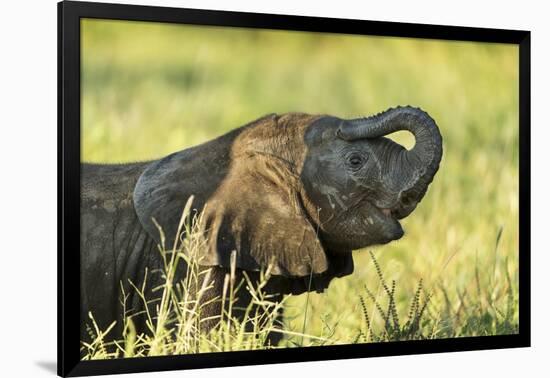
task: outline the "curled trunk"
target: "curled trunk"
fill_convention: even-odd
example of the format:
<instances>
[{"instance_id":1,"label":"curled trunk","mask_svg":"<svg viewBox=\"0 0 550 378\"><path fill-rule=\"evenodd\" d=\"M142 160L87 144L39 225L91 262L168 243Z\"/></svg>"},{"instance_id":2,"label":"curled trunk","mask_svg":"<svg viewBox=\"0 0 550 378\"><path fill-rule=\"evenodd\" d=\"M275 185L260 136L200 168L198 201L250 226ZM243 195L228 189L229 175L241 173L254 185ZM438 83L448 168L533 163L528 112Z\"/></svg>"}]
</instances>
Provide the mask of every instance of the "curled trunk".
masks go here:
<instances>
[{"instance_id":1,"label":"curled trunk","mask_svg":"<svg viewBox=\"0 0 550 378\"><path fill-rule=\"evenodd\" d=\"M435 121L425 112L419 109L407 106L391 109L371 117L349 120L342 123L337 132L338 137L350 141L359 139L380 137L398 131L407 130L415 136L415 146L409 151L403 151L403 171L398 173L410 178L406 187L402 188L402 196L405 200L408 197L417 198L423 195L438 169L442 154L442 138Z\"/></svg>"}]
</instances>

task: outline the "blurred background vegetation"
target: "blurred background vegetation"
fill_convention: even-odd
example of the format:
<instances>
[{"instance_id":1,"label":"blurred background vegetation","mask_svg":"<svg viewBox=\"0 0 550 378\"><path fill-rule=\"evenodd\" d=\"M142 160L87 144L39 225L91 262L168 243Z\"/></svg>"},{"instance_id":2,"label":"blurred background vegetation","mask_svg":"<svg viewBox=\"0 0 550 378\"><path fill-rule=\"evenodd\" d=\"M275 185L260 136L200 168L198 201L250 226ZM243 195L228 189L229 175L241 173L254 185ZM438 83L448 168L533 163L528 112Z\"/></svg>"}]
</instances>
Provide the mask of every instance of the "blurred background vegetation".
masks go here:
<instances>
[{"instance_id":1,"label":"blurred background vegetation","mask_svg":"<svg viewBox=\"0 0 550 378\"><path fill-rule=\"evenodd\" d=\"M444 155L440 170L426 196L415 212L402 222L407 234L403 239L382 247L369 248L373 253L387 282L396 281L395 304L398 312L406 315L417 290L419 279L423 281L421 295L432 295L421 325L431 330L431 337L448 337L516 332L518 317L518 48L512 45L244 29L101 20L82 20L82 95L81 99L82 161L116 163L154 159L213 138L265 114L295 111L353 117L372 114L397 105L414 105L427 111L439 124L444 140ZM326 293L292 297L287 305L285 323L289 330L330 337L335 342L372 341L373 337L365 337L365 310L360 301L366 302L374 326L384 333L384 318L378 316L365 288L384 306L385 294L368 250L355 253L355 274L334 281ZM394 138L407 146L413 143L408 133ZM297 340L287 339L287 345L295 345Z\"/></svg>"}]
</instances>

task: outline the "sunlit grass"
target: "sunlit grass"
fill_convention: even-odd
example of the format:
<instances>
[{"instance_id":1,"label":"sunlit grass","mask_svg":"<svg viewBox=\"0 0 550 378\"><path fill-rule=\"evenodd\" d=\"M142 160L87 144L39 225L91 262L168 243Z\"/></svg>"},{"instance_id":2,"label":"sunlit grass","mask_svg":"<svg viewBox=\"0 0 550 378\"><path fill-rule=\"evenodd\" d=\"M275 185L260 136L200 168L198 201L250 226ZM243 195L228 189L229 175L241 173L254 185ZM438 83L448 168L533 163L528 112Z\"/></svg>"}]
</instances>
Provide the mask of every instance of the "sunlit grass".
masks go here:
<instances>
[{"instance_id":1,"label":"sunlit grass","mask_svg":"<svg viewBox=\"0 0 550 378\"><path fill-rule=\"evenodd\" d=\"M437 121L444 139L444 154L441 167L425 198L411 216L403 221L406 234L403 239L382 247L370 248L389 287L395 281L394 303L401 320L406 318L421 279L423 295L431 295L420 323L424 337L449 337L516 332L517 323L518 281L518 50L514 45L266 31L131 22L84 20L82 30L82 161L123 162L152 159L206 141L267 113L297 111L349 117L372 114L397 105L415 105L425 110ZM331 344L383 340L385 325L365 287L386 307L388 298L367 249L354 253L355 271L351 276L334 280L325 293L289 297L285 302L285 330L330 338ZM371 339L365 339L365 318L361 298L368 309L372 326ZM287 335L282 345L299 345L300 338ZM401 134L395 138L405 145L413 144L410 136Z\"/></svg>"},{"instance_id":2,"label":"sunlit grass","mask_svg":"<svg viewBox=\"0 0 550 378\"><path fill-rule=\"evenodd\" d=\"M134 322L135 313L124 312L122 334L115 334L115 320L105 329L99 328L93 315L93 310L88 313L89 319L82 319L87 325L89 337L81 342L81 356L82 360L137 357L274 348L271 342L273 334L300 338L300 346L322 345L331 342L330 338L286 330L280 320L280 313L289 297L280 297L274 294L268 294L264 289L270 277L271 267L267 267L256 280L244 273L241 280L236 271L236 256L234 251L231 258L231 266L224 278L223 293L210 293L214 288L211 270L200 268L200 258L206 242L201 231L201 216L191 216L192 196L184 208L177 234L186 235L183 240L176 239L173 249L167 249L161 225L157 225L161 236L161 242L157 248L163 262L162 275L161 285L152 289L161 293L152 299L144 288L150 272L146 271L143 286L137 286L131 281L121 283L121 296L124 309L131 290L137 294L144 308L143 312L146 318L146 329L138 335ZM251 300L245 309L238 308L238 296L249 292ZM205 308L214 302L222 303L219 314L207 315ZM176 281L176 272L183 264L187 267L184 277ZM215 322L211 329L205 329L204 322Z\"/></svg>"}]
</instances>

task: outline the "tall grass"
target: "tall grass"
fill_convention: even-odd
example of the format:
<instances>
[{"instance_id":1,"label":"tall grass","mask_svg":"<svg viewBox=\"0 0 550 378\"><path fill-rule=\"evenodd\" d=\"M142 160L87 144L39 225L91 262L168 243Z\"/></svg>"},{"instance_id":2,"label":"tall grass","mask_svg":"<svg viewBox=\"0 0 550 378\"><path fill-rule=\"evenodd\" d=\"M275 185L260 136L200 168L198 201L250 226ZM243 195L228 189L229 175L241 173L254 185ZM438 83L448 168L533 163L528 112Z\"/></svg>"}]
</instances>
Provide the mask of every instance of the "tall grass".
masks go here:
<instances>
[{"instance_id":1,"label":"tall grass","mask_svg":"<svg viewBox=\"0 0 550 378\"><path fill-rule=\"evenodd\" d=\"M299 111L349 117L373 113L398 104L420 106L436 120L443 136L444 154L441 167L421 204L403 223L406 236L388 245L354 252L355 273L332 282L325 294L311 293L285 298L284 335L280 346L293 346L311 343L341 343L387 340L407 333L386 330L386 321L375 305L400 317L398 328L391 315L389 325L395 330L406 325L412 302L418 293L422 302L430 295L413 337L452 337L516 332L518 319L519 183L518 168L518 47L500 44L322 34L97 20L82 20L82 160L113 163L157 158L211 139L264 114L274 112ZM376 258L391 296L392 305L369 252ZM410 136L403 134L391 136L407 146L412 143ZM370 333L367 339L365 312L360 297L369 311ZM302 339L302 334L319 336L322 340Z\"/></svg>"},{"instance_id":2,"label":"tall grass","mask_svg":"<svg viewBox=\"0 0 550 378\"><path fill-rule=\"evenodd\" d=\"M295 331L281 323L279 316L290 296L281 297L266 293L264 289L269 280L271 267L261 272L258 282L249 278L245 271L241 281L236 283L235 251L231 257L231 268L225 277L222 294L203 301L205 294L214 287L210 269L200 268L200 258L206 242L200 227L201 218L190 214L192 196L183 211L177 233L185 238L177 238L172 250L166 250L162 228L157 224L162 239L158 249L164 264L162 285L155 289L162 292L152 312L149 299L145 294L147 271L142 288L130 283L143 302L146 314L147 331L137 334L132 318L125 312L122 335L114 335L116 340L107 342L116 322L103 330L99 329L90 311L90 342L82 341L81 352L84 360L95 359L120 358L262 349L267 348L378 342L477 335L509 334L518 332L517 308L518 304L517 292L509 274L505 286L481 286L477 267L475 289L485 300L477 304L467 303L473 297L466 291L460 294L460 306L454 307L444 286L425 288L421 278L413 292L403 293L409 300L408 310L404 312L398 305L397 280L388 282L373 252L369 252L375 277L378 281L375 290L364 283L364 291L355 293L353 300L359 308L362 317L353 337L346 339L335 336L339 325L316 313L324 324L321 334L306 334L309 292L302 310L304 314L302 332ZM245 289L250 295L251 301L243 311L236 312L235 303ZM203 308L216 301L222 302L219 314L205 316ZM284 335L284 341L279 344L271 344L273 334ZM185 276L177 279L176 273L181 263L185 264ZM121 283L122 298L124 302L128 296ZM204 322L215 323L214 327L203 327ZM495 249L502 234L498 234ZM433 305L432 298L438 299Z\"/></svg>"},{"instance_id":3,"label":"tall grass","mask_svg":"<svg viewBox=\"0 0 550 378\"><path fill-rule=\"evenodd\" d=\"M158 225L161 236L161 242L158 251L163 261L162 284L152 291L160 290L160 301L156 301L154 306L149 306L151 299L146 297L145 291L147 272L142 286L138 287L130 281L130 286L138 295L144 304L147 330L137 335L132 317L125 312L123 319L124 325L122 335L110 335L114 328L116 321L104 330L99 329L93 317L93 312L89 312L90 327L90 342L82 341L81 351L83 360L96 359L138 357L272 348L271 336L276 334L297 336L308 341L302 345L315 345L328 340L324 338L283 330L279 317L287 296L277 301L274 295L266 293L264 289L270 277L271 266L260 273L259 281L253 280L244 271L242 280L236 281L235 251L231 257L231 268L225 277L222 294L202 300L210 290L214 289L214 282L210 277L211 269L200 268L201 251L206 245L200 226L201 216L191 216L192 196L187 203L182 215L177 233L185 238L177 238L171 250L166 250L162 228ZM250 296L251 300L245 309L236 309L237 299L244 289ZM220 313L213 315L205 315L203 309L213 302L222 302ZM185 276L178 279L176 273L181 264L185 264ZM128 296L121 283L122 298L125 303ZM204 327L205 321L216 326Z\"/></svg>"},{"instance_id":4,"label":"tall grass","mask_svg":"<svg viewBox=\"0 0 550 378\"><path fill-rule=\"evenodd\" d=\"M481 287L478 282L476 286L477 293L487 299L483 302L473 305L464 302L472 297L467 292L463 292L460 296L459 306L455 308L451 303L447 289L443 286L426 289L423 284L423 279L419 280L414 294L409 292L410 304L406 317L397 310L397 302L396 281L392 280L390 285L385 279L380 266L374 254L370 252L376 276L379 280L378 287L375 293L365 285L366 295L359 296L364 323L357 340L367 342L393 341L419 339L448 338L452 337L503 334L513 334L518 332L517 309L518 311L517 291L511 283L511 279L508 275L506 285L499 288L499 294L494 295L494 289L490 287ZM500 295L505 295L505 301L501 300ZM370 310L368 306L369 300L371 305ZM379 324L374 324L377 319Z\"/></svg>"}]
</instances>

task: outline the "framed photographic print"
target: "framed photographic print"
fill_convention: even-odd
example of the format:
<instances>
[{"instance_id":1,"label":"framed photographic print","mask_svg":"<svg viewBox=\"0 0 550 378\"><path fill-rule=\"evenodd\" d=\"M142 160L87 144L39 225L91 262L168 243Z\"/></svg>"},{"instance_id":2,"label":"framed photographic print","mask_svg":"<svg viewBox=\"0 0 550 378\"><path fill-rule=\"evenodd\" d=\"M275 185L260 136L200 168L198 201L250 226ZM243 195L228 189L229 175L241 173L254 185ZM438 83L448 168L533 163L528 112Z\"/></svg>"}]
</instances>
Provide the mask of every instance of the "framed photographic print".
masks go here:
<instances>
[{"instance_id":1,"label":"framed photographic print","mask_svg":"<svg viewBox=\"0 0 550 378\"><path fill-rule=\"evenodd\" d=\"M59 32L59 212L58 375L73 376L485 349L525 347L530 345L530 245L529 240L530 32L504 30L128 5L63 1L58 4Z\"/></svg>"}]
</instances>

